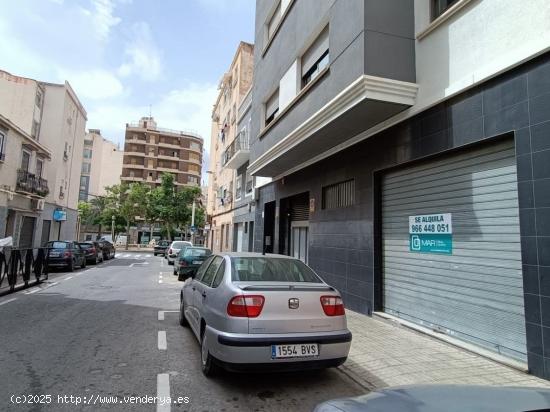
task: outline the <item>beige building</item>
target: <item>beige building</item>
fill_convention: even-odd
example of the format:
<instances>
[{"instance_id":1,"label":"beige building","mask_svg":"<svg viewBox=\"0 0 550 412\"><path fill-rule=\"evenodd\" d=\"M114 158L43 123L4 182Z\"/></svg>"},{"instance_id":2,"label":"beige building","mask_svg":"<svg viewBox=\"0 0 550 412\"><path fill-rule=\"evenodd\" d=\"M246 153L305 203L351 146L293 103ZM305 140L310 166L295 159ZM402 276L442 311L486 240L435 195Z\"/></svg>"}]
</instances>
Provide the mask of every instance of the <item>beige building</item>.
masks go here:
<instances>
[{"instance_id":1,"label":"beige building","mask_svg":"<svg viewBox=\"0 0 550 412\"><path fill-rule=\"evenodd\" d=\"M50 84L0 71L0 173L2 177L0 187L0 237L13 236L15 246L26 247L39 246L48 240L57 238L74 239L76 232L78 187L86 113L69 84Z\"/></svg>"},{"instance_id":2,"label":"beige building","mask_svg":"<svg viewBox=\"0 0 550 412\"><path fill-rule=\"evenodd\" d=\"M193 132L179 131L158 127L153 117L142 117L139 122L126 124L125 142L121 181L132 182L143 182L155 186L160 185L162 173L166 172L174 174L176 186L200 186L202 160L203 140L199 135Z\"/></svg>"},{"instance_id":3,"label":"beige building","mask_svg":"<svg viewBox=\"0 0 550 412\"><path fill-rule=\"evenodd\" d=\"M254 45L241 41L228 70L223 76L219 85L219 93L213 108L212 119L210 154L210 169L209 174L207 211L210 228L207 239L207 244L214 252L233 250L233 230L235 178L235 169L227 167L227 149L233 142L237 134L237 119L238 110L252 83L253 75L253 61Z\"/></svg>"},{"instance_id":4,"label":"beige building","mask_svg":"<svg viewBox=\"0 0 550 412\"><path fill-rule=\"evenodd\" d=\"M122 172L123 152L116 144L104 138L99 129L90 129L86 135L82 154L82 158L79 194L79 200L86 201L90 200L98 196L104 196L106 193L105 187L116 185L120 183L120 177Z\"/></svg>"}]
</instances>

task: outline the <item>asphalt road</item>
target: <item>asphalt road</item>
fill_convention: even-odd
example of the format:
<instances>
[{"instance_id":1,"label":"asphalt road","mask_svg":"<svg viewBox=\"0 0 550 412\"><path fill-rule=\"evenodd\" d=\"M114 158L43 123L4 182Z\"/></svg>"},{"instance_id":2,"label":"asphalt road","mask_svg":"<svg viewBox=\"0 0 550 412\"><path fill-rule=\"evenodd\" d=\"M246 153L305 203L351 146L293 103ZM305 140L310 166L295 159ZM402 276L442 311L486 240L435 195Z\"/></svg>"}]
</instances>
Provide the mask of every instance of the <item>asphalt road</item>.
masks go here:
<instances>
[{"instance_id":1,"label":"asphalt road","mask_svg":"<svg viewBox=\"0 0 550 412\"><path fill-rule=\"evenodd\" d=\"M199 346L191 331L179 326L177 317L180 284L163 258L136 253L120 253L116 259L72 273L53 273L48 281L36 287L0 298L0 411L222 411L308 411L321 401L338 397L359 395L366 391L337 369L299 373L275 374L237 374L223 373L214 379L207 379L201 374ZM170 396L171 404L159 404L155 396Z\"/></svg>"}]
</instances>

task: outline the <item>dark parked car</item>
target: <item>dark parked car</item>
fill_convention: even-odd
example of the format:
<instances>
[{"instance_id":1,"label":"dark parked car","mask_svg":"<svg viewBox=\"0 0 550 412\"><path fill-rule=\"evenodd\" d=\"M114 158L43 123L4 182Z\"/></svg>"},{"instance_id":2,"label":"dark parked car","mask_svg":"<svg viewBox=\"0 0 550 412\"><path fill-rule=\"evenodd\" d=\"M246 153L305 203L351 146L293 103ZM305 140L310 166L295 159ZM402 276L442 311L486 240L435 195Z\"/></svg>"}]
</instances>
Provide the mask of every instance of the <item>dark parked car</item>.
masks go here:
<instances>
[{"instance_id":1,"label":"dark parked car","mask_svg":"<svg viewBox=\"0 0 550 412\"><path fill-rule=\"evenodd\" d=\"M103 255L103 260L107 260L111 259L115 257L115 249L114 245L110 242L106 240L99 240L98 242L101 248Z\"/></svg>"},{"instance_id":2,"label":"dark parked car","mask_svg":"<svg viewBox=\"0 0 550 412\"><path fill-rule=\"evenodd\" d=\"M165 256L166 254L166 250L169 246L170 245L170 241L166 240L159 240L154 247L154 256L161 255Z\"/></svg>"},{"instance_id":3,"label":"dark parked car","mask_svg":"<svg viewBox=\"0 0 550 412\"><path fill-rule=\"evenodd\" d=\"M86 258L83 250L77 242L67 241L48 241L45 246L47 249L47 262L48 268L59 267L67 268L68 271L72 272L76 266L77 267L86 268Z\"/></svg>"},{"instance_id":4,"label":"dark parked car","mask_svg":"<svg viewBox=\"0 0 550 412\"><path fill-rule=\"evenodd\" d=\"M96 264L103 262L103 252L101 247L99 243L95 241L89 241L87 242L80 242L79 245L83 250L85 254L86 260L87 263Z\"/></svg>"},{"instance_id":5,"label":"dark parked car","mask_svg":"<svg viewBox=\"0 0 550 412\"><path fill-rule=\"evenodd\" d=\"M183 281L188 277L195 274L198 269L207 258L212 254L212 250L202 247L188 247L179 251L177 258L174 260L174 275L178 275L178 280Z\"/></svg>"}]
</instances>

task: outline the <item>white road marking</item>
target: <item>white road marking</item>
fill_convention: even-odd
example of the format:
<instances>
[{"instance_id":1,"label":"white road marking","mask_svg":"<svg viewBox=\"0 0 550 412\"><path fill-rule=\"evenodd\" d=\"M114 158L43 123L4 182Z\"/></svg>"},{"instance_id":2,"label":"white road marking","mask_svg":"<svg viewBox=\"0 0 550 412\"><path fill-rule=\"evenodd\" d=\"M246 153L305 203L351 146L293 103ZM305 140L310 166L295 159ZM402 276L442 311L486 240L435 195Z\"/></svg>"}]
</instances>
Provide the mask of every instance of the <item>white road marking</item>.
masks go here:
<instances>
[{"instance_id":1,"label":"white road marking","mask_svg":"<svg viewBox=\"0 0 550 412\"><path fill-rule=\"evenodd\" d=\"M69 276L63 279L64 280L68 280L73 278L75 276Z\"/></svg>"},{"instance_id":2,"label":"white road marking","mask_svg":"<svg viewBox=\"0 0 550 412\"><path fill-rule=\"evenodd\" d=\"M45 288L47 288L52 287L59 284L59 282L54 282L50 284Z\"/></svg>"},{"instance_id":3,"label":"white road marking","mask_svg":"<svg viewBox=\"0 0 550 412\"><path fill-rule=\"evenodd\" d=\"M164 265L164 259L165 261L164 256L161 261L161 267L165 266Z\"/></svg>"},{"instance_id":4,"label":"white road marking","mask_svg":"<svg viewBox=\"0 0 550 412\"><path fill-rule=\"evenodd\" d=\"M0 302L0 305L3 305L13 301L17 300L17 298L13 298L2 302Z\"/></svg>"},{"instance_id":5,"label":"white road marking","mask_svg":"<svg viewBox=\"0 0 550 412\"><path fill-rule=\"evenodd\" d=\"M171 408L171 403L167 402L170 397L170 391L169 374L165 373L166 374L157 374L157 412L170 412Z\"/></svg>"},{"instance_id":6,"label":"white road marking","mask_svg":"<svg viewBox=\"0 0 550 412\"><path fill-rule=\"evenodd\" d=\"M126 258L131 257L131 254L126 254L122 256L120 256Z\"/></svg>"},{"instance_id":7,"label":"white road marking","mask_svg":"<svg viewBox=\"0 0 550 412\"><path fill-rule=\"evenodd\" d=\"M37 292L41 290L40 286L35 288L29 289L30 290L23 292L26 294L32 294Z\"/></svg>"},{"instance_id":8,"label":"white road marking","mask_svg":"<svg viewBox=\"0 0 550 412\"><path fill-rule=\"evenodd\" d=\"M133 263L128 266L131 267L138 266L149 265L149 263L147 262L136 262L138 263Z\"/></svg>"},{"instance_id":9,"label":"white road marking","mask_svg":"<svg viewBox=\"0 0 550 412\"><path fill-rule=\"evenodd\" d=\"M134 258L139 259L137 258L141 258L141 254L136 254L138 255L134 255Z\"/></svg>"},{"instance_id":10,"label":"white road marking","mask_svg":"<svg viewBox=\"0 0 550 412\"><path fill-rule=\"evenodd\" d=\"M166 350L167 348L167 342L166 335L166 331L158 331L158 349L161 350Z\"/></svg>"},{"instance_id":11,"label":"white road marking","mask_svg":"<svg viewBox=\"0 0 550 412\"><path fill-rule=\"evenodd\" d=\"M179 310L159 310L158 313L158 319L159 321L163 321L165 318L165 314L168 313L179 313Z\"/></svg>"}]
</instances>

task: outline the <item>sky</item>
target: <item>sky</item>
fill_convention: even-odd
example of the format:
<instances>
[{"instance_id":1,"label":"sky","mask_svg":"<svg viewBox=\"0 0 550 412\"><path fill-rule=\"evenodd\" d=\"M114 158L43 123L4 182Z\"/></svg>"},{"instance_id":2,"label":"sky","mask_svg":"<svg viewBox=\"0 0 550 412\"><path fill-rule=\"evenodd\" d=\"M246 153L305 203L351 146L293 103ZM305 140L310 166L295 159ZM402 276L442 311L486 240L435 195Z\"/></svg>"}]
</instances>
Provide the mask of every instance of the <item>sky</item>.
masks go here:
<instances>
[{"instance_id":1,"label":"sky","mask_svg":"<svg viewBox=\"0 0 550 412\"><path fill-rule=\"evenodd\" d=\"M229 67L240 40L254 42L255 0L0 0L0 68L13 74L48 82L61 83L68 80L88 113L87 128L100 129L103 136L123 146L125 124L149 115L150 110L159 127L198 132L205 139L205 149L209 151L211 112L217 93L217 85L224 72Z\"/></svg>"}]
</instances>

